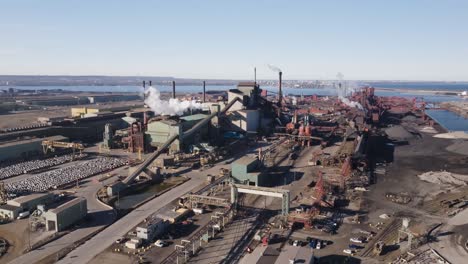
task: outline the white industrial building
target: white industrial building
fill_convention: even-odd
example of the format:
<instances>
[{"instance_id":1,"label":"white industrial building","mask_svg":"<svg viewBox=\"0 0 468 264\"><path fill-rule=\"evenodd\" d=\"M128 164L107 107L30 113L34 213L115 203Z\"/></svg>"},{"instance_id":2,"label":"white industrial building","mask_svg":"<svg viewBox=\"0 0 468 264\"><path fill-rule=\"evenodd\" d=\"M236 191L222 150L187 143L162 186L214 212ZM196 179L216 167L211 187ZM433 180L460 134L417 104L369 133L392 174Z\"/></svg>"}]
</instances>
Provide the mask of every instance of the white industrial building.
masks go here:
<instances>
[{"instance_id":1,"label":"white industrial building","mask_svg":"<svg viewBox=\"0 0 468 264\"><path fill-rule=\"evenodd\" d=\"M13 205L3 204L5 205L0 205L0 218L3 218L12 220L16 219L19 214L22 210L20 207L12 206Z\"/></svg>"},{"instance_id":2,"label":"white industrial building","mask_svg":"<svg viewBox=\"0 0 468 264\"><path fill-rule=\"evenodd\" d=\"M164 233L169 225L169 222L160 218L156 216L152 217L141 224L136 228L137 236L139 238L147 240L152 240L156 237Z\"/></svg>"}]
</instances>

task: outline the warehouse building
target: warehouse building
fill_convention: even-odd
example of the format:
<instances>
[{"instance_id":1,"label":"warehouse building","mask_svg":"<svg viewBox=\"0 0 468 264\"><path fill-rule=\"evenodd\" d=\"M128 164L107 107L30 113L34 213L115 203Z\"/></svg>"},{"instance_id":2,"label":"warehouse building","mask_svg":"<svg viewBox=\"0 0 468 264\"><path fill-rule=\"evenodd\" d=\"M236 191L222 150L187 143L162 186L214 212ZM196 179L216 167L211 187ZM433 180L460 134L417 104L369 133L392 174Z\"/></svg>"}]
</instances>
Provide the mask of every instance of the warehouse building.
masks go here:
<instances>
[{"instance_id":1,"label":"warehouse building","mask_svg":"<svg viewBox=\"0 0 468 264\"><path fill-rule=\"evenodd\" d=\"M243 184L253 185L258 186L265 186L267 183L266 175L263 173L258 171L259 169L260 162L257 158L245 156L237 160L231 164L232 176L234 180Z\"/></svg>"},{"instance_id":2,"label":"warehouse building","mask_svg":"<svg viewBox=\"0 0 468 264\"><path fill-rule=\"evenodd\" d=\"M142 223L136 228L137 236L139 238L147 240L152 240L161 235L166 231L168 226L169 226L169 221L164 220L156 216L151 216L150 219L149 219Z\"/></svg>"},{"instance_id":3,"label":"warehouse building","mask_svg":"<svg viewBox=\"0 0 468 264\"><path fill-rule=\"evenodd\" d=\"M68 138L61 136L51 136L53 137L41 138L36 138L20 140L16 140L7 142L0 143L0 161L8 160L12 160L22 158L36 157L43 154L43 149L41 144L43 140L60 141L68 141Z\"/></svg>"},{"instance_id":4,"label":"warehouse building","mask_svg":"<svg viewBox=\"0 0 468 264\"><path fill-rule=\"evenodd\" d=\"M22 209L19 207L14 206L6 204L2 205L0 205L0 218L8 219L12 220L16 219L20 212L22 212Z\"/></svg>"},{"instance_id":5,"label":"warehouse building","mask_svg":"<svg viewBox=\"0 0 468 264\"><path fill-rule=\"evenodd\" d=\"M7 201L7 204L13 206L20 208L25 211L32 211L36 209L37 205L41 204L46 205L52 203L54 199L54 194L50 193L38 193L34 194L23 196L10 200Z\"/></svg>"},{"instance_id":6,"label":"warehouse building","mask_svg":"<svg viewBox=\"0 0 468 264\"><path fill-rule=\"evenodd\" d=\"M79 197L64 203L55 208L48 210L44 215L46 226L47 231L54 231L59 232L64 230L75 223L84 218L87 214L87 202L85 198Z\"/></svg>"}]
</instances>

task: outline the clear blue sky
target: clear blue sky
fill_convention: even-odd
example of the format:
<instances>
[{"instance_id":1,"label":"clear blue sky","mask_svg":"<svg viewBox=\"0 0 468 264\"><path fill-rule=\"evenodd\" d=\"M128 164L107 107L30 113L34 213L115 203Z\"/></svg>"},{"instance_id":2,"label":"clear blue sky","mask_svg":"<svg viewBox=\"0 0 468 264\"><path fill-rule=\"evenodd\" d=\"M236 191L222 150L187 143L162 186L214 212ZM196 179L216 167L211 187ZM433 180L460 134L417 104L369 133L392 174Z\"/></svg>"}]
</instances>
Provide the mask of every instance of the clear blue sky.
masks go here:
<instances>
[{"instance_id":1,"label":"clear blue sky","mask_svg":"<svg viewBox=\"0 0 468 264\"><path fill-rule=\"evenodd\" d=\"M434 0L361 1L357 0L329 1L256 1L252 0L240 1L181 1L173 0L157 1L51 0L41 1L3 0L0 5L0 74L139 75L168 76L194 78L215 78L246 79L252 77L253 67L257 66L258 78L277 78L265 65L273 64L283 68L285 79L334 79L338 71L342 72L347 79L452 80L468 80L468 1Z\"/></svg>"}]
</instances>

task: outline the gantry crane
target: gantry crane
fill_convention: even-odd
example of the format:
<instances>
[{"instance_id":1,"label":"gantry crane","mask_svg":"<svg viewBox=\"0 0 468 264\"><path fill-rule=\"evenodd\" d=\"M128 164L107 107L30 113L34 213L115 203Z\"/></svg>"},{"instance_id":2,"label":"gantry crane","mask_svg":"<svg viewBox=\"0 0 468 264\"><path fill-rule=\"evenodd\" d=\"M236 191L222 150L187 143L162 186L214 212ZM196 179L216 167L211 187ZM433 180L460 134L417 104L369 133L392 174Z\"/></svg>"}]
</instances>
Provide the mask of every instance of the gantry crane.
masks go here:
<instances>
[{"instance_id":1,"label":"gantry crane","mask_svg":"<svg viewBox=\"0 0 468 264\"><path fill-rule=\"evenodd\" d=\"M43 142L42 140L43 151L45 155L49 151L54 152L56 148L61 148L72 149L73 153L72 159L76 158L75 157L76 150L78 150L81 156L82 150L84 150L84 146L80 143L68 142L56 141L48 140L44 140Z\"/></svg>"}]
</instances>

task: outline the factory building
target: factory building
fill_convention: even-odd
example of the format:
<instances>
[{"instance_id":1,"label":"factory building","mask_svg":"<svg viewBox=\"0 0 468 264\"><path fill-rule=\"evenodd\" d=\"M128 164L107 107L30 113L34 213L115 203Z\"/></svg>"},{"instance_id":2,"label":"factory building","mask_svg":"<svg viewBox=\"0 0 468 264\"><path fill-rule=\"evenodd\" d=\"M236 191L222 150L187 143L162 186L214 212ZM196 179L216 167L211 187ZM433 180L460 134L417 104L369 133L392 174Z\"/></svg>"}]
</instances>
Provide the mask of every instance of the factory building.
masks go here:
<instances>
[{"instance_id":1,"label":"factory building","mask_svg":"<svg viewBox=\"0 0 468 264\"><path fill-rule=\"evenodd\" d=\"M53 137L41 138L35 138L31 139L17 140L5 142L0 143L0 161L17 159L22 158L37 157L38 155L42 155L43 151L41 144L43 140L60 141L68 141L68 138L61 136L51 136Z\"/></svg>"},{"instance_id":2,"label":"factory building","mask_svg":"<svg viewBox=\"0 0 468 264\"><path fill-rule=\"evenodd\" d=\"M44 215L46 226L47 231L54 231L59 232L64 230L78 221L84 218L87 214L87 202L85 198L79 197L62 204L55 208L47 210Z\"/></svg>"},{"instance_id":3,"label":"factory building","mask_svg":"<svg viewBox=\"0 0 468 264\"><path fill-rule=\"evenodd\" d=\"M36 194L32 194L24 196L23 196L10 200L7 201L7 205L14 206L20 208L24 211L32 211L40 204L46 205L52 203L54 199L54 194L50 193L34 193Z\"/></svg>"},{"instance_id":4,"label":"factory building","mask_svg":"<svg viewBox=\"0 0 468 264\"><path fill-rule=\"evenodd\" d=\"M12 220L16 219L20 212L22 212L22 209L19 207L14 206L6 204L2 205L0 205L0 219L3 218Z\"/></svg>"},{"instance_id":5,"label":"factory building","mask_svg":"<svg viewBox=\"0 0 468 264\"><path fill-rule=\"evenodd\" d=\"M168 118L151 122L148 125L146 133L146 137L150 145L154 147L159 147L168 140L171 136L175 135L179 135L191 128L201 120L208 116L204 114L197 114L181 117L179 119L175 118ZM208 132L209 128L208 125L198 131L192 138L186 139L182 142L179 138L171 144L170 149L169 147L170 152L177 152L182 150L192 144L197 144L201 141L208 140Z\"/></svg>"},{"instance_id":6,"label":"factory building","mask_svg":"<svg viewBox=\"0 0 468 264\"><path fill-rule=\"evenodd\" d=\"M156 216L145 221L139 225L136 229L137 237L143 239L148 240L152 240L164 233L169 225L169 222L160 218Z\"/></svg>"},{"instance_id":7,"label":"factory building","mask_svg":"<svg viewBox=\"0 0 468 264\"><path fill-rule=\"evenodd\" d=\"M229 117L230 119L232 124L236 129L237 130L245 132L256 132L258 129L260 125L260 111L258 110L249 110L245 109L243 110L239 110L232 113Z\"/></svg>"},{"instance_id":8,"label":"factory building","mask_svg":"<svg viewBox=\"0 0 468 264\"><path fill-rule=\"evenodd\" d=\"M243 184L253 185L258 186L265 186L267 183L266 174L259 171L260 162L257 158L245 156L237 160L231 164L232 176L234 180Z\"/></svg>"}]
</instances>

